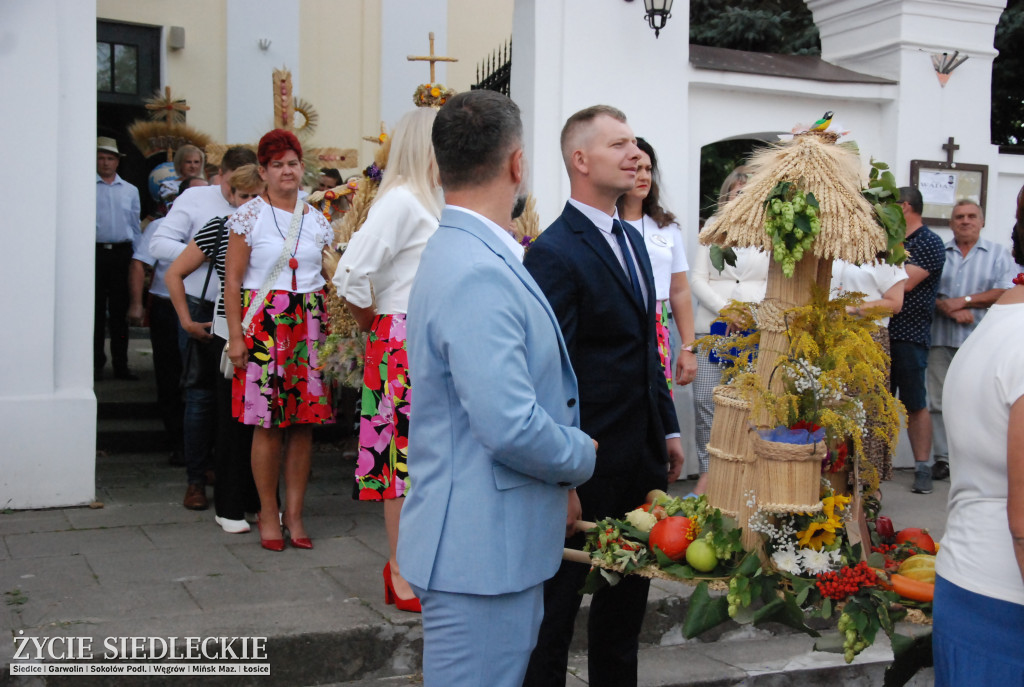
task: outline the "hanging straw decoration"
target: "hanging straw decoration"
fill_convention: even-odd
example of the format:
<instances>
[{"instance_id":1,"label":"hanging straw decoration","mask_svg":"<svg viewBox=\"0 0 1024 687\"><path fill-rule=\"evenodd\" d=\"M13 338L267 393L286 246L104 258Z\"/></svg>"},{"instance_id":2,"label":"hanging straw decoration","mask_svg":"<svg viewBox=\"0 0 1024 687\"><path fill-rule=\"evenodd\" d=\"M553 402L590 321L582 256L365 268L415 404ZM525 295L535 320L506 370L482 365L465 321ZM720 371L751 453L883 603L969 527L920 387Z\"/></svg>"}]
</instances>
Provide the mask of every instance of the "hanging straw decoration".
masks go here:
<instances>
[{"instance_id":1,"label":"hanging straw decoration","mask_svg":"<svg viewBox=\"0 0 1024 687\"><path fill-rule=\"evenodd\" d=\"M838 136L831 132L809 132L795 136L792 140L769 148L756 154L749 162L752 173L742 193L724 207L716 220L703 230L698 240L704 245L717 244L724 247L753 246L769 252L772 248L771 238L765 231L765 200L778 183L788 181L795 183L805 192L813 193L820 205L821 232L815 240L812 249L814 255L828 260L841 259L857 264L875 262L877 255L887 247L885 229L876 221L873 209L861 194L860 163L858 155L845 147L835 145Z\"/></svg>"}]
</instances>

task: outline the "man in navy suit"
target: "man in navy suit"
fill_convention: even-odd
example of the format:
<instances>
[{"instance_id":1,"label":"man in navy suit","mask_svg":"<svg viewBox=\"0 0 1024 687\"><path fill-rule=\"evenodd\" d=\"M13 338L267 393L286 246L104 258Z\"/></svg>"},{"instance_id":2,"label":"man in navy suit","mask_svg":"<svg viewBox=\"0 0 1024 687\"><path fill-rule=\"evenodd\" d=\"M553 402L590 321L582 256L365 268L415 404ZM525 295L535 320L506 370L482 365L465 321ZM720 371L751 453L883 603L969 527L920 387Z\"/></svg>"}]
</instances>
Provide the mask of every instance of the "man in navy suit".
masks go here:
<instances>
[{"instance_id":1,"label":"man in navy suit","mask_svg":"<svg viewBox=\"0 0 1024 687\"><path fill-rule=\"evenodd\" d=\"M559 569L569 488L586 480L593 472L596 444L581 430L577 383L556 318L539 286L521 264L522 248L506 230L525 175L519 108L505 96L491 91L472 91L455 96L439 111L431 133L446 202L438 230L426 245L412 287L407 317L408 351L416 389L410 421L409 458L411 489L404 504L398 549L400 567L422 604L424 639L423 675L426 687L457 687L483 684L516 687L521 684L542 617L543 584Z\"/></svg>"},{"instance_id":2,"label":"man in navy suit","mask_svg":"<svg viewBox=\"0 0 1024 687\"><path fill-rule=\"evenodd\" d=\"M535 240L523 263L544 291L557 316L579 383L582 428L599 443L594 476L576 490L568 520L619 517L642 504L649 489L663 489L679 476L684 459L674 407L660 367L655 328L655 293L651 266L642 237L627 223L617 220L616 198L633 187L640 151L623 112L600 104L577 112L568 119L561 133L562 156L570 179L571 196L560 217ZM623 687L636 684L638 638L646 608L649 580L632 576L593 595L588 628L589 685ZM564 685L569 649L587 566L565 561L545 587L545 615L524 684L530 687ZM566 544L580 549L584 535L575 533Z\"/></svg>"}]
</instances>

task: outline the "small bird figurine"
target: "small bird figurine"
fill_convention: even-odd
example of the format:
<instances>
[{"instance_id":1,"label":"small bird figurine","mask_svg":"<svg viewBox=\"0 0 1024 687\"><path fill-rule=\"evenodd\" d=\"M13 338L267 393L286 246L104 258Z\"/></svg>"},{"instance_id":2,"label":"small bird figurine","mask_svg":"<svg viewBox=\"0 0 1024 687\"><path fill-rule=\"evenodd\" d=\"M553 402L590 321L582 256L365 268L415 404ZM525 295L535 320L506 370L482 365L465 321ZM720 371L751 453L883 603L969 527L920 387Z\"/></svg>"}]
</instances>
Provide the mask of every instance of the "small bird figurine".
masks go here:
<instances>
[{"instance_id":1,"label":"small bird figurine","mask_svg":"<svg viewBox=\"0 0 1024 687\"><path fill-rule=\"evenodd\" d=\"M833 111L830 110L825 112L821 119L816 121L809 130L812 131L823 131L827 129L830 124L833 117Z\"/></svg>"}]
</instances>

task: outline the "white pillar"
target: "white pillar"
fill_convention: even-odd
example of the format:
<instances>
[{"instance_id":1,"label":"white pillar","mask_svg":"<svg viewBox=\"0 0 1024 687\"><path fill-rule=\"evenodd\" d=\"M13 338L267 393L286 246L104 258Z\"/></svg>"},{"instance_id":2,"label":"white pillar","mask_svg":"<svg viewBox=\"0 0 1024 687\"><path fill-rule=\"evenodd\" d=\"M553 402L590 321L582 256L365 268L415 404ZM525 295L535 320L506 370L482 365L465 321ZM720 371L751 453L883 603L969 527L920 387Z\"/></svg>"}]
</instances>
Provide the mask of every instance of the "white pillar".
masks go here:
<instances>
[{"instance_id":1,"label":"white pillar","mask_svg":"<svg viewBox=\"0 0 1024 687\"><path fill-rule=\"evenodd\" d=\"M675 3L672 16L658 39L645 22L643 3L583 0L516 0L513 31L512 97L523 111L527 155L531 163L533 188L543 228L559 214L570 192L559 149L559 137L562 125L571 114L590 105L609 104L624 111L635 133L647 139L659 155L666 204L680 215L685 215L688 201L687 124L688 88L684 78L672 78L672 74L685 74L689 54L688 5L684 1Z\"/></svg>"},{"instance_id":2,"label":"white pillar","mask_svg":"<svg viewBox=\"0 0 1024 687\"><path fill-rule=\"evenodd\" d=\"M410 55L425 56L429 54L429 33L433 31L435 38L435 55L447 56L448 0L381 0L380 116L390 130L404 114L414 107L413 94L417 87L428 82L430 76L429 63L417 61L411 62L406 59ZM447 68L444 62L437 62L435 70L435 81L446 84Z\"/></svg>"},{"instance_id":3,"label":"white pillar","mask_svg":"<svg viewBox=\"0 0 1024 687\"><path fill-rule=\"evenodd\" d=\"M941 147L951 135L961 147L953 160L990 166L990 181L994 181L998 166L998 149L990 143L991 78L994 32L1006 0L946 0L940 3L905 0L868 4L860 0L807 0L821 35L823 59L844 67L895 79L899 82L899 101L885 110L882 124L893 152L887 158L900 184L908 184L911 159L946 160L946 153ZM970 58L952 73L945 87L940 85L931 61L931 53L958 52Z\"/></svg>"},{"instance_id":4,"label":"white pillar","mask_svg":"<svg viewBox=\"0 0 1024 687\"><path fill-rule=\"evenodd\" d=\"M95 498L96 400L92 390L92 347L95 237L96 39L96 4L74 0L38 0L0 3L0 25L5 28L4 48L0 53L0 78L8 107L0 108L0 129L9 133L4 144L5 160L19 162L0 166L0 205L5 211L0 228L4 265L0 273L0 288L8 300L5 312L5 353L0 360L0 508L35 508L85 504Z\"/></svg>"},{"instance_id":5,"label":"white pillar","mask_svg":"<svg viewBox=\"0 0 1024 687\"><path fill-rule=\"evenodd\" d=\"M227 78L226 135L228 144L255 143L274 125L273 74L274 69L288 68L292 75L293 95L301 95L299 3L276 0L227 0L226 21L227 35L226 40ZM260 45L260 40L270 41L265 51Z\"/></svg>"}]
</instances>

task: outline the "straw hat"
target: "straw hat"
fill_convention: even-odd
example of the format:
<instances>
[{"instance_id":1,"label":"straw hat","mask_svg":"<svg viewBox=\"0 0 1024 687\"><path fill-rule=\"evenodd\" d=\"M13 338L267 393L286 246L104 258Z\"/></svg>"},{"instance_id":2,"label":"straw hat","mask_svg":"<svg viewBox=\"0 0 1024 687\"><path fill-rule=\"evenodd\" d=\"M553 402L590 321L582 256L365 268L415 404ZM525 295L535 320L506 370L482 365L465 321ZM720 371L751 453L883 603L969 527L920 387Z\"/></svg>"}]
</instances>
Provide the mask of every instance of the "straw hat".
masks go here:
<instances>
[{"instance_id":1,"label":"straw hat","mask_svg":"<svg viewBox=\"0 0 1024 687\"><path fill-rule=\"evenodd\" d=\"M98 137L97 142L97 150L107 152L123 157L124 155L119 152L115 138L105 137Z\"/></svg>"}]
</instances>

